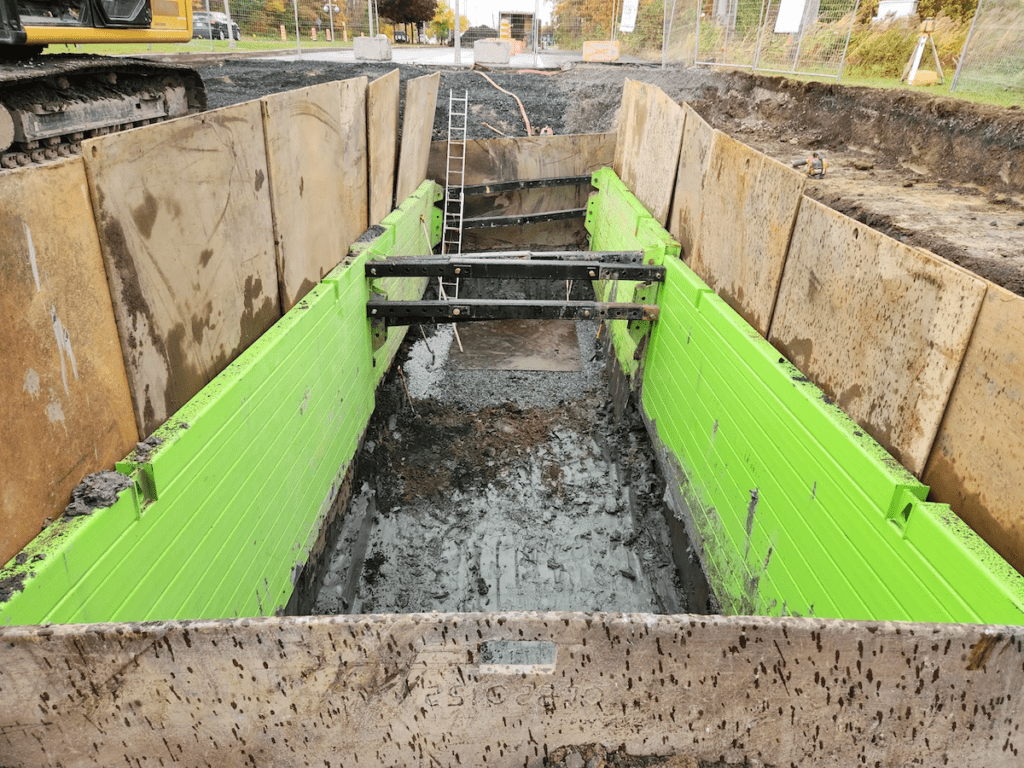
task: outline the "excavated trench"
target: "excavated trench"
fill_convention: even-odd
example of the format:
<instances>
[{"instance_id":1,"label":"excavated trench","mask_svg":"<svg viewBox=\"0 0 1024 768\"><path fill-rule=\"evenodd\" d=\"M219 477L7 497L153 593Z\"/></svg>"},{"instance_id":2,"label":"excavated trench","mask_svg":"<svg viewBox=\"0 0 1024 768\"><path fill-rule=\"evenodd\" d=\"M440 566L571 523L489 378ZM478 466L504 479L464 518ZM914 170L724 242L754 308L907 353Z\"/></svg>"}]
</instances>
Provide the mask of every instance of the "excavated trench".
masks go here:
<instances>
[{"instance_id":1,"label":"excavated trench","mask_svg":"<svg viewBox=\"0 0 1024 768\"><path fill-rule=\"evenodd\" d=\"M608 389L607 359L592 321L504 321L460 326L461 352L452 327L412 328L390 376L382 386L358 462L355 489L314 608L317 614L509 611L528 610L675 613L709 612L708 589L691 552L673 553L672 514L664 507L664 490L642 421L631 405L618 417Z\"/></svg>"},{"instance_id":2,"label":"excavated trench","mask_svg":"<svg viewBox=\"0 0 1024 768\"><path fill-rule=\"evenodd\" d=\"M609 392L614 362L599 339L599 325L592 321L516 321L466 323L454 326L413 326L379 394L358 461L352 500L345 516L313 610L314 614L517 611L522 610L630 612L671 614L715 611L696 557L688 547L681 527L664 504L665 490L641 417L623 395L616 404ZM565 297L564 282L551 287Z\"/></svg>"}]
</instances>

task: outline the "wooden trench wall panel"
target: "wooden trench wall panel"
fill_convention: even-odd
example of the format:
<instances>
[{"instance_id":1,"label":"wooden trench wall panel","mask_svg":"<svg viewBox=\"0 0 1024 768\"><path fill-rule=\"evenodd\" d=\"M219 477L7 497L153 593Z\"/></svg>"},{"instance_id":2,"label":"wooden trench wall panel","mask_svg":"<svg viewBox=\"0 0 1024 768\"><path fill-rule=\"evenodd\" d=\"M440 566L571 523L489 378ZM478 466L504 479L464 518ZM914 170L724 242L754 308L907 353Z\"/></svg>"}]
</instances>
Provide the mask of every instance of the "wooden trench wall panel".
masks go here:
<instances>
[{"instance_id":1,"label":"wooden trench wall panel","mask_svg":"<svg viewBox=\"0 0 1024 768\"><path fill-rule=\"evenodd\" d=\"M0 302L5 320L0 329L0 357L7 371L0 382L0 557L0 565L11 559L50 521L60 516L82 476L111 467L134 447L138 434L89 196L83 160L78 158L42 167L0 174Z\"/></svg>"},{"instance_id":2,"label":"wooden trench wall panel","mask_svg":"<svg viewBox=\"0 0 1024 768\"><path fill-rule=\"evenodd\" d=\"M665 258L666 282L658 289L659 320L653 323L636 386L641 388L641 406L660 457L674 511L683 522L725 614L797 615L907 621L1021 623L1024 618L1024 579L944 506L924 501L928 490L677 258ZM666 233L645 225L646 212L607 168L594 176L598 192L590 202L598 220L609 219L591 233L594 249L662 247ZM613 339L630 350L638 348L626 331ZM634 354L627 354L622 368L628 372Z\"/></svg>"},{"instance_id":3,"label":"wooden trench wall panel","mask_svg":"<svg viewBox=\"0 0 1024 768\"><path fill-rule=\"evenodd\" d=\"M177 763L270 766L302 762L333 765L541 766L557 748L597 743L635 755L674 755L693 763L783 765L902 765L928 761L975 768L1012 764L1022 747L1020 725L1024 712L1024 632L1018 627L865 623L817 619L628 614L502 613L240 619L228 621L0 628L0 739L7 764L20 767L109 765L168 754ZM493 644L543 646L550 661L543 664L483 664L482 647Z\"/></svg>"},{"instance_id":4,"label":"wooden trench wall panel","mask_svg":"<svg viewBox=\"0 0 1024 768\"><path fill-rule=\"evenodd\" d=\"M804 196L799 175L713 129L690 107L684 104L684 124L668 229L682 246L682 258L708 284L846 412L911 471L932 486L930 499L948 504L1018 570L1024 574L1024 507L1019 479L1020 456L1024 453L1024 411L1019 406L1024 340L1024 300L932 254L905 246ZM617 167L626 167L626 146L632 158L642 158L655 149L642 143L643 127L629 117L638 110L640 90L626 88L620 113ZM638 177L626 186L641 193Z\"/></svg>"},{"instance_id":5,"label":"wooden trench wall panel","mask_svg":"<svg viewBox=\"0 0 1024 768\"><path fill-rule=\"evenodd\" d=\"M617 137L614 133L469 140L466 144L465 185L476 185L513 181L590 175L599 168L611 166ZM520 249L527 243L536 250L582 248L588 238L582 217L570 219L488 229L469 229L463 232L463 252ZM514 215L585 208L591 189L589 182L577 185L500 192L466 198L465 217ZM447 141L434 141L431 146L427 177L444 187L446 183Z\"/></svg>"},{"instance_id":6,"label":"wooden trench wall panel","mask_svg":"<svg viewBox=\"0 0 1024 768\"><path fill-rule=\"evenodd\" d=\"M116 468L133 481L113 505L85 517L61 518L27 546L24 561L1 572L6 584L16 585L0 603L0 624L115 622L270 615L283 608L332 509L373 408L375 387L387 369L389 347L373 357L365 308L369 293L363 267L368 251L335 269L287 314L153 434L162 442L146 450L136 449ZM422 217L431 216L438 193L435 184L428 182L384 221L384 238L397 256L423 253ZM410 238L399 230L420 233L408 252ZM393 329L392 348L403 329Z\"/></svg>"}]
</instances>

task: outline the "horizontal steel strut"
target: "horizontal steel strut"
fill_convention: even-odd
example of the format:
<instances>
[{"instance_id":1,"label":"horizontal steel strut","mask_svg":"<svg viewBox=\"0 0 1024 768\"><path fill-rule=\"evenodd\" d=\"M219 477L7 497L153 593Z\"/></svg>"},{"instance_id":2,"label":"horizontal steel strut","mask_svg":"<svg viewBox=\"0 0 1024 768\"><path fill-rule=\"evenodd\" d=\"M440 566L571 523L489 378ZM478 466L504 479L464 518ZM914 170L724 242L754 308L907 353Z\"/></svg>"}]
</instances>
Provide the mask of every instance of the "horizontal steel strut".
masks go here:
<instances>
[{"instance_id":1,"label":"horizontal steel strut","mask_svg":"<svg viewBox=\"0 0 1024 768\"><path fill-rule=\"evenodd\" d=\"M547 187L584 185L591 186L591 174L579 176L559 177L525 180L520 180L473 185L466 185L463 190L466 196L495 194L503 192Z\"/></svg>"},{"instance_id":2,"label":"horizontal steel strut","mask_svg":"<svg viewBox=\"0 0 1024 768\"><path fill-rule=\"evenodd\" d=\"M665 282L665 268L659 266L590 260L481 258L457 256L438 258L408 257L366 262L366 276L372 277L503 278L570 280L624 280L646 282Z\"/></svg>"},{"instance_id":3,"label":"horizontal steel strut","mask_svg":"<svg viewBox=\"0 0 1024 768\"><path fill-rule=\"evenodd\" d=\"M448 323L491 320L526 319L610 319L650 321L658 319L659 308L655 305L578 301L483 300L423 301L389 301L372 298L367 304L367 316L376 323L380 322L385 327L425 323Z\"/></svg>"}]
</instances>

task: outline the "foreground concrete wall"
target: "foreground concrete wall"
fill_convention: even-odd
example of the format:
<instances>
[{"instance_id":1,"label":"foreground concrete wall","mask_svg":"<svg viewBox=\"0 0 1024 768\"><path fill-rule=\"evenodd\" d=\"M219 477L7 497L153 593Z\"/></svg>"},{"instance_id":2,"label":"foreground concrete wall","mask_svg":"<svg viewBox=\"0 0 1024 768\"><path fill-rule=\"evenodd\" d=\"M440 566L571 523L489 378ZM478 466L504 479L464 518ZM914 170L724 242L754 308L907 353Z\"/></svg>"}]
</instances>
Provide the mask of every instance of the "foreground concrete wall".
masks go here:
<instances>
[{"instance_id":1,"label":"foreground concrete wall","mask_svg":"<svg viewBox=\"0 0 1024 768\"><path fill-rule=\"evenodd\" d=\"M227 621L0 629L0 723L6 764L22 767L107 765L170 753L176 763L271 766L293 764L297 750L305 763L334 765L539 766L558 747L597 743L635 755L676 755L682 761L758 765L865 765L950 764L967 768L1014 764L1022 747L1020 726L1024 713L1024 632L1018 627L865 623L822 620L552 613L246 619ZM525 646L537 663L483 663L485 645L509 661Z\"/></svg>"},{"instance_id":2,"label":"foreground concrete wall","mask_svg":"<svg viewBox=\"0 0 1024 768\"><path fill-rule=\"evenodd\" d=\"M1019 404L1024 348L1024 300L934 255L905 246L803 196L794 173L712 129L687 106L668 229L682 245L682 258L735 310L781 350L799 369L909 469L932 484L931 499L948 504L1018 570L1024 574L1024 506L1019 479L1020 456L1024 455L1024 411ZM628 122L619 131L617 157L651 158L664 148L646 141L643 131ZM625 89L621 114L634 110L635 96ZM644 190L637 174L625 176L642 200ZM675 104L659 108L676 115Z\"/></svg>"}]
</instances>

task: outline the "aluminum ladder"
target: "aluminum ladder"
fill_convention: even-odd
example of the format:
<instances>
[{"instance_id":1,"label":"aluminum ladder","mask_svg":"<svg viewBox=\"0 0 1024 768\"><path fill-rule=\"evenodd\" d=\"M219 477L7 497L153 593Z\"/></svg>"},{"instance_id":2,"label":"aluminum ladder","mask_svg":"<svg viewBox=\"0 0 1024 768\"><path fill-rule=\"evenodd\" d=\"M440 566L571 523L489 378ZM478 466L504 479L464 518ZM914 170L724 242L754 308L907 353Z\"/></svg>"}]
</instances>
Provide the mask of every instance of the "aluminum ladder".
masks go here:
<instances>
[{"instance_id":1,"label":"aluminum ladder","mask_svg":"<svg viewBox=\"0 0 1024 768\"><path fill-rule=\"evenodd\" d=\"M449 116L446 173L446 184L442 248L442 255L460 255L462 250L462 235L465 197L464 188L468 102L468 91L464 91L463 97L457 97L450 89L449 96ZM458 299L458 278L448 283L439 277L441 298Z\"/></svg>"}]
</instances>

